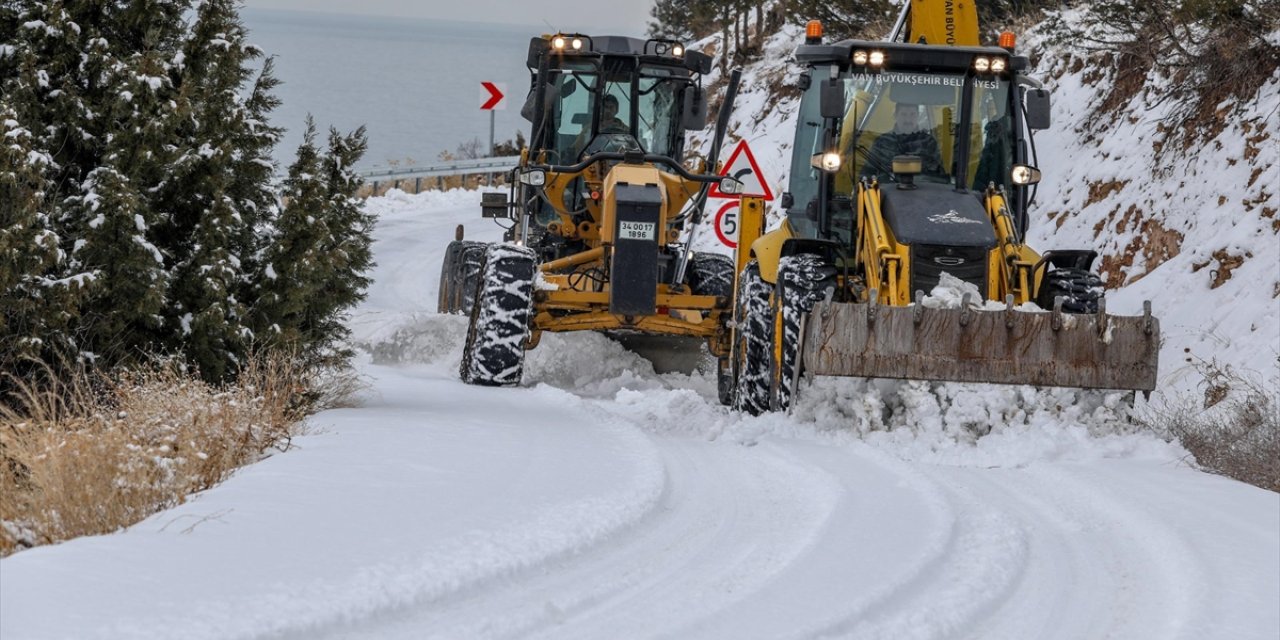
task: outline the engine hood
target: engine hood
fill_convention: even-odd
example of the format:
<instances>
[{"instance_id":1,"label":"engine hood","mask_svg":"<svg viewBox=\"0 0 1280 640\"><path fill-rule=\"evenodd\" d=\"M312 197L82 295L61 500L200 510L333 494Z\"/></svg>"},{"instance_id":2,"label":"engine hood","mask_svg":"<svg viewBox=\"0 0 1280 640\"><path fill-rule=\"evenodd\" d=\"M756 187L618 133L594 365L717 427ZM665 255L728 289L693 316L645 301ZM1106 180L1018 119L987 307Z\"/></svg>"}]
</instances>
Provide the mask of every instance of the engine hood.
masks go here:
<instances>
[{"instance_id":1,"label":"engine hood","mask_svg":"<svg viewBox=\"0 0 1280 640\"><path fill-rule=\"evenodd\" d=\"M884 185L881 190L881 205L883 216L898 242L909 245L930 245L991 248L997 244L996 236L985 210L973 192L958 192L948 185L923 183L913 190L898 189L893 185Z\"/></svg>"}]
</instances>

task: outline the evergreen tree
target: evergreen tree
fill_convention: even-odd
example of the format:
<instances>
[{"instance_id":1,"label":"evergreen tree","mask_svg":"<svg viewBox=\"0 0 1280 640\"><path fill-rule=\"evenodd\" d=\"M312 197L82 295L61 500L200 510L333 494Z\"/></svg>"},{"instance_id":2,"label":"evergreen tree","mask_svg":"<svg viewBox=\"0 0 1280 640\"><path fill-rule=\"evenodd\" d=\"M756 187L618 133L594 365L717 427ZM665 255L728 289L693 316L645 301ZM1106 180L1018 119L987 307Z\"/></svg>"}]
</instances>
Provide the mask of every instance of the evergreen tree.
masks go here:
<instances>
[{"instance_id":1,"label":"evergreen tree","mask_svg":"<svg viewBox=\"0 0 1280 640\"><path fill-rule=\"evenodd\" d=\"M349 136L331 135L326 155L316 150L313 124L287 186L288 210L274 187L273 150L282 132L267 121L276 106L274 64L267 58L255 78L252 65L263 53L247 42L236 0L62 0L0 2L0 118L5 136L0 157L0 299L6 310L0 353L5 369L24 356L90 355L108 366L156 351L187 356L211 380L233 376L257 336L289 344L314 357L341 353L342 314L361 298L369 261L368 220L353 197L359 182L349 170L364 151L363 130Z\"/></svg>"},{"instance_id":2,"label":"evergreen tree","mask_svg":"<svg viewBox=\"0 0 1280 640\"><path fill-rule=\"evenodd\" d=\"M298 147L296 159L291 165L283 185L284 206L276 223L272 241L264 256L256 317L257 332L261 338L275 344L298 348L304 346L304 336L310 325L308 300L317 295L325 283L315 276L320 259L318 252L322 237L315 214L325 206L326 190L321 178L321 158L316 145L316 130L313 120L308 116L302 142Z\"/></svg>"},{"instance_id":3,"label":"evergreen tree","mask_svg":"<svg viewBox=\"0 0 1280 640\"><path fill-rule=\"evenodd\" d=\"M259 321L275 342L299 350L310 364L333 364L343 361L349 354L342 344L349 334L342 322L347 310L363 299L368 280L363 274L372 266L371 239L372 217L365 213L355 195L362 183L351 169L363 154L367 144L363 128L345 137L331 130L326 156L317 150L315 125L309 117L303 141L285 183L285 206L278 222L278 234L268 251Z\"/></svg>"},{"instance_id":4,"label":"evergreen tree","mask_svg":"<svg viewBox=\"0 0 1280 640\"><path fill-rule=\"evenodd\" d=\"M326 193L325 228L329 237L321 254L325 259L321 268L329 274L323 297L316 301L316 326L311 340L312 348L345 360L352 354L341 345L351 334L344 323L348 311L365 298L365 292L371 280L364 274L373 267L371 233L376 221L374 216L365 212L362 203L356 195L364 182L352 169L368 148L365 128L361 127L351 134L344 136L335 129L330 130L328 152L322 164Z\"/></svg>"},{"instance_id":5,"label":"evergreen tree","mask_svg":"<svg viewBox=\"0 0 1280 640\"><path fill-rule=\"evenodd\" d=\"M715 31L718 24L715 20L716 10L716 2L709 0L655 0L654 5L650 10L651 21L648 26L650 37L663 38L687 42L707 35Z\"/></svg>"},{"instance_id":6,"label":"evergreen tree","mask_svg":"<svg viewBox=\"0 0 1280 640\"><path fill-rule=\"evenodd\" d=\"M92 358L106 357L108 362L130 361L154 351L161 326L167 285L161 253L146 237L145 203L137 188L119 171L107 164L91 171L82 184L82 193L67 199L68 212L76 223L69 228L76 240L71 256L74 266L85 273L88 288L80 313L81 349L88 351Z\"/></svg>"},{"instance_id":7,"label":"evergreen tree","mask_svg":"<svg viewBox=\"0 0 1280 640\"><path fill-rule=\"evenodd\" d=\"M265 124L268 111L279 103L269 93L277 84L269 62L259 76L247 101L239 92L252 74L247 63L260 55L260 51L248 43L233 0L209 0L200 4L191 37L182 49L181 108L190 113L176 133L183 151L173 164L173 179L166 184L159 199L173 214L162 236L172 261L176 282L168 310L175 350L182 349L207 379L220 380L234 374L253 341L248 309L252 302L241 299L252 290L250 274L259 249L258 235L273 215L275 197L270 184L275 167L269 157L280 131Z\"/></svg>"},{"instance_id":8,"label":"evergreen tree","mask_svg":"<svg viewBox=\"0 0 1280 640\"><path fill-rule=\"evenodd\" d=\"M31 133L19 127L16 113L6 100L0 100L0 136L5 142L0 148L0 308L4 308L4 328L0 338L0 371L23 376L33 358L43 359L53 354L70 354L71 338L65 332L73 314L72 284L55 276L63 258L57 235L50 227L46 209L50 185L43 175L53 162L48 155L33 150ZM0 391L7 390L12 380L0 380Z\"/></svg>"}]
</instances>

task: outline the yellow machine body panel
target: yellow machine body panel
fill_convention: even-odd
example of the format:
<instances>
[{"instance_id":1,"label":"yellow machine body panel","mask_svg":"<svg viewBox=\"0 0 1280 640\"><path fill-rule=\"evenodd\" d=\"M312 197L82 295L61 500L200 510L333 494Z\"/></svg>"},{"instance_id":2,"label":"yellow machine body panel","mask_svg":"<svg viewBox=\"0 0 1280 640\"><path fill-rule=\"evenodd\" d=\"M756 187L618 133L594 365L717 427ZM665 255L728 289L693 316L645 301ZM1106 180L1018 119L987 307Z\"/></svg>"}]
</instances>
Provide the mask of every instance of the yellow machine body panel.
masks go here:
<instances>
[{"instance_id":1,"label":"yellow machine body panel","mask_svg":"<svg viewBox=\"0 0 1280 640\"><path fill-rule=\"evenodd\" d=\"M976 0L911 0L911 14L909 42L919 43L923 40L926 44L960 46L976 46L980 45Z\"/></svg>"},{"instance_id":2,"label":"yellow machine body panel","mask_svg":"<svg viewBox=\"0 0 1280 640\"><path fill-rule=\"evenodd\" d=\"M614 164L602 179L600 173L601 164L596 163L577 173L548 173L545 190L549 200L559 203L567 200L566 192L571 189L582 189L593 196L585 199L583 204L591 220L574 222L572 214L559 207L555 208L560 220L548 225L548 232L557 233L566 239L583 242L589 249L538 265L541 286L534 296L534 317L529 349L538 343L541 332L596 331L620 330L659 335L707 339L711 353L722 355L727 348L727 336L723 335L729 301L715 296L695 295L683 288L678 290L665 283L657 284L656 313L650 315L624 316L610 312L609 284L600 282L590 275L605 270L612 246L616 243L617 193L619 185L654 186L662 199L658 222L659 242L676 242L681 234L674 224L677 215L699 191L700 185L648 164Z\"/></svg>"},{"instance_id":3,"label":"yellow machine body panel","mask_svg":"<svg viewBox=\"0 0 1280 640\"><path fill-rule=\"evenodd\" d=\"M761 276L764 281L772 283L776 282L781 253L785 241L795 236L794 230L788 221L784 220L779 227L761 236L750 245L750 254L757 259Z\"/></svg>"}]
</instances>

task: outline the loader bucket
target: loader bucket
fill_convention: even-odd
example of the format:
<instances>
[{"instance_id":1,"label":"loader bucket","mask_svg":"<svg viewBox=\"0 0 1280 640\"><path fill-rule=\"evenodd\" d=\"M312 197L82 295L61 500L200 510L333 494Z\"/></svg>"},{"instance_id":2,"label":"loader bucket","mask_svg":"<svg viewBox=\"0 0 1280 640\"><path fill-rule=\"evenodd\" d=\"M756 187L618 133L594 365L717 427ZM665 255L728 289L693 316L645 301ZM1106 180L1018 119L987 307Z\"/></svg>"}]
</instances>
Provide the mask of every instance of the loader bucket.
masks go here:
<instances>
[{"instance_id":1,"label":"loader bucket","mask_svg":"<svg viewBox=\"0 0 1280 640\"><path fill-rule=\"evenodd\" d=\"M985 310L972 307L936 309L920 306L887 306L874 303L845 303L821 301L807 317L802 352L804 370L817 375L849 376L1147 391L1155 388L1159 345L1159 321L1150 315L1149 301L1144 316L1115 316L1106 314L1105 307L1097 314L1081 315L1053 312L1015 311L1011 300L1004 309Z\"/></svg>"}]
</instances>

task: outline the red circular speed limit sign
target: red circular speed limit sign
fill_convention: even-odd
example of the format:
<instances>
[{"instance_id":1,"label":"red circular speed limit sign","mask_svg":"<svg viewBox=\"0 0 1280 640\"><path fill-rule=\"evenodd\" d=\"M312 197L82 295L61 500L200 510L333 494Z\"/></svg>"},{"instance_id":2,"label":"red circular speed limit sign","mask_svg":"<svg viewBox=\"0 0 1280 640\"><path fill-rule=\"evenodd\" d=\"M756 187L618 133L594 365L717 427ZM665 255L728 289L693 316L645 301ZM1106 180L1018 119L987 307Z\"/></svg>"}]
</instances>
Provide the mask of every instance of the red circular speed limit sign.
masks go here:
<instances>
[{"instance_id":1,"label":"red circular speed limit sign","mask_svg":"<svg viewBox=\"0 0 1280 640\"><path fill-rule=\"evenodd\" d=\"M738 208L741 202L737 200L731 200L723 205L717 212L714 225L717 236L722 243L731 248L737 248L738 222Z\"/></svg>"}]
</instances>

